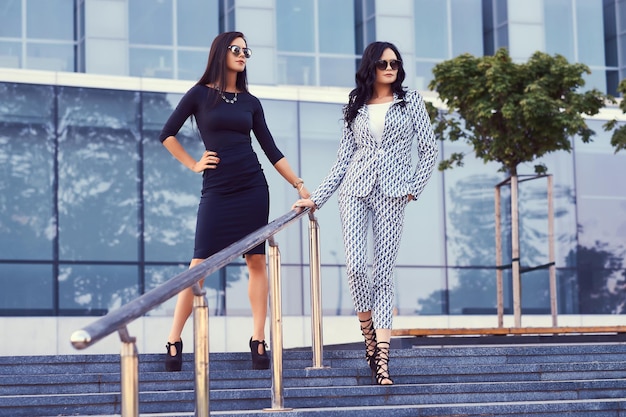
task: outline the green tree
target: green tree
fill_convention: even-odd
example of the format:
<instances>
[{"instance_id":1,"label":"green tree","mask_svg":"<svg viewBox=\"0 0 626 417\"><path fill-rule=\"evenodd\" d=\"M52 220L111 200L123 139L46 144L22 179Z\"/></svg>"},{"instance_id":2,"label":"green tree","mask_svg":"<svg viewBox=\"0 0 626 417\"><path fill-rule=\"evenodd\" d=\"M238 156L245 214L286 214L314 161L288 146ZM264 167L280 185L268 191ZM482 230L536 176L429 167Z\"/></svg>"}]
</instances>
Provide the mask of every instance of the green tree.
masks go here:
<instances>
[{"instance_id":1,"label":"green tree","mask_svg":"<svg viewBox=\"0 0 626 417\"><path fill-rule=\"evenodd\" d=\"M570 64L563 56L557 55L552 56L541 52L534 53L526 63L514 63L505 48L500 48L494 56L475 57L469 54L464 54L436 65L433 70L434 78L428 87L437 92L447 111L439 111L430 106L435 132L441 140L463 140L471 146L477 158L486 162L497 162L510 177L511 193L511 245L514 300L519 300L520 267L519 262L518 187L517 169L520 164L532 162L549 153L557 151L571 151L571 136L578 135L583 142L589 142L595 132L588 127L585 116L596 115L610 97L596 89L581 91L584 84L583 74L591 72L587 66L580 63ZM439 164L440 171L463 165L463 153L453 153ZM516 327L520 325L521 305L514 305ZM534 171L538 174L545 174L548 168L542 164L537 164Z\"/></svg>"},{"instance_id":2,"label":"green tree","mask_svg":"<svg viewBox=\"0 0 626 417\"><path fill-rule=\"evenodd\" d=\"M616 128L618 122L614 118L614 120L607 122L604 126L605 130L608 131L615 129L612 136L611 141L611 145L615 146L615 153L619 152L618 151L626 149L626 125L623 125ZM618 92L622 93L622 96L626 95L626 79L623 79L620 83L618 87ZM626 113L626 100L621 100L619 107L623 113Z\"/></svg>"}]
</instances>

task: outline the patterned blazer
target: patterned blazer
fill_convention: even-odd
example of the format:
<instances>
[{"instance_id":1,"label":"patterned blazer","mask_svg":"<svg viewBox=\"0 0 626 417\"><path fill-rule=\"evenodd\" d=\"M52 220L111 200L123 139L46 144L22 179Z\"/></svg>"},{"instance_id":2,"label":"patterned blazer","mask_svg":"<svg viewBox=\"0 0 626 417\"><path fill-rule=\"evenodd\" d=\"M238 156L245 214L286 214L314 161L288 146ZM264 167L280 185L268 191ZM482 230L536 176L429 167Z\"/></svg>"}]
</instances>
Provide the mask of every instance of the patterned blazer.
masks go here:
<instances>
[{"instance_id":1,"label":"patterned blazer","mask_svg":"<svg viewBox=\"0 0 626 417\"><path fill-rule=\"evenodd\" d=\"M344 126L336 161L325 178L310 197L319 209L339 187L341 195L363 197L368 195L378 179L382 190L388 197L398 197L412 195L417 199L431 176L438 156L438 148L431 124L422 96L416 91L408 91L405 96L405 106L400 105L401 99L394 94L394 99L385 117L384 129L381 141L377 142L370 132L367 106L361 107L351 127ZM412 168L411 149L414 137L417 141L417 166Z\"/></svg>"}]
</instances>

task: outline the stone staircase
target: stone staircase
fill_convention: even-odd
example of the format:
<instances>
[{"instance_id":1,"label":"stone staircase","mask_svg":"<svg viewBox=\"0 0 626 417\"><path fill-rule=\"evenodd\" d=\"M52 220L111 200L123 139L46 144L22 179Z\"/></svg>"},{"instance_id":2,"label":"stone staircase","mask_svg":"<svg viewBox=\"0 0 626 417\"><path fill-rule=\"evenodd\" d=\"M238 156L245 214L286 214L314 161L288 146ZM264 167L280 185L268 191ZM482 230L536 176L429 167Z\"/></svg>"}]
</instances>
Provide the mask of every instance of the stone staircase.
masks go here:
<instances>
[{"instance_id":1,"label":"stone staircase","mask_svg":"<svg viewBox=\"0 0 626 417\"><path fill-rule=\"evenodd\" d=\"M392 343L391 371L396 384L388 387L373 385L360 345L325 348L323 369L309 369L312 362L311 350L289 350L284 352L284 406L291 411L264 410L271 407L271 371L249 371L249 353L210 353L210 408L212 416L352 416L356 417L383 416L626 416L626 343L610 339L578 342L482 344L421 344L418 339L410 338ZM0 357L0 416L20 417L79 416L120 416L120 360L118 355L87 355L20 357ZM188 417L194 415L194 386L191 354L186 354L183 370L177 373L163 372L162 355L142 353L139 358L140 415L147 417Z\"/></svg>"}]
</instances>

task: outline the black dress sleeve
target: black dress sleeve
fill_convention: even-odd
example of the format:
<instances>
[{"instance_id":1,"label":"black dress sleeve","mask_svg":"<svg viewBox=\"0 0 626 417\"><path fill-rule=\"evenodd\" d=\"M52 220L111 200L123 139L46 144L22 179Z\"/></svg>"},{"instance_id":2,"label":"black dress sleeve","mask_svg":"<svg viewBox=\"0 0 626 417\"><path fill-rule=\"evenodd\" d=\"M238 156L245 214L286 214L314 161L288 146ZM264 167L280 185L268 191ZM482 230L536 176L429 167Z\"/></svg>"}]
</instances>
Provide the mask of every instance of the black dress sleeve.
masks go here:
<instances>
[{"instance_id":1,"label":"black dress sleeve","mask_svg":"<svg viewBox=\"0 0 626 417\"><path fill-rule=\"evenodd\" d=\"M188 118L193 114L195 114L198 104L197 98L198 96L198 86L194 86L184 95L164 125L158 139L162 142L170 136L176 136Z\"/></svg>"},{"instance_id":2,"label":"black dress sleeve","mask_svg":"<svg viewBox=\"0 0 626 417\"><path fill-rule=\"evenodd\" d=\"M284 157L283 153L278 148L270 132L265 119L262 106L259 100L255 96L255 106L253 114L253 131L261 147L269 161L274 165L277 162Z\"/></svg>"}]
</instances>

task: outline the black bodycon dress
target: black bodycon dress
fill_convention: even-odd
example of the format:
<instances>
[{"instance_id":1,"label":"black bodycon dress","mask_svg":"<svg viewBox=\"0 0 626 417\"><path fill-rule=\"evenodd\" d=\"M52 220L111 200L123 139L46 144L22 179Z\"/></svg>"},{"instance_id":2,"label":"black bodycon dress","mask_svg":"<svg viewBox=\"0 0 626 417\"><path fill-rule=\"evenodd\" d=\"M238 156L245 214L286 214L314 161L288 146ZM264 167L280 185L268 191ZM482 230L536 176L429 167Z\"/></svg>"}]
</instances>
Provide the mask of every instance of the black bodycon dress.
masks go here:
<instances>
[{"instance_id":1,"label":"black bodycon dress","mask_svg":"<svg viewBox=\"0 0 626 417\"><path fill-rule=\"evenodd\" d=\"M268 129L260 101L250 93L239 93L236 102L231 104L224 101L215 89L202 85L195 85L183 97L164 126L160 135L161 143L170 136L175 136L188 118L193 115L206 149L217 152L220 161L215 169L208 169L203 172L203 184L197 216L195 243L193 258L205 259L268 223L269 209L269 195L267 182L257 156L252 147L250 131L253 131L264 153L273 165L283 157ZM265 254L265 242L249 250L246 254ZM225 93L229 99L234 96L230 93Z\"/></svg>"}]
</instances>

